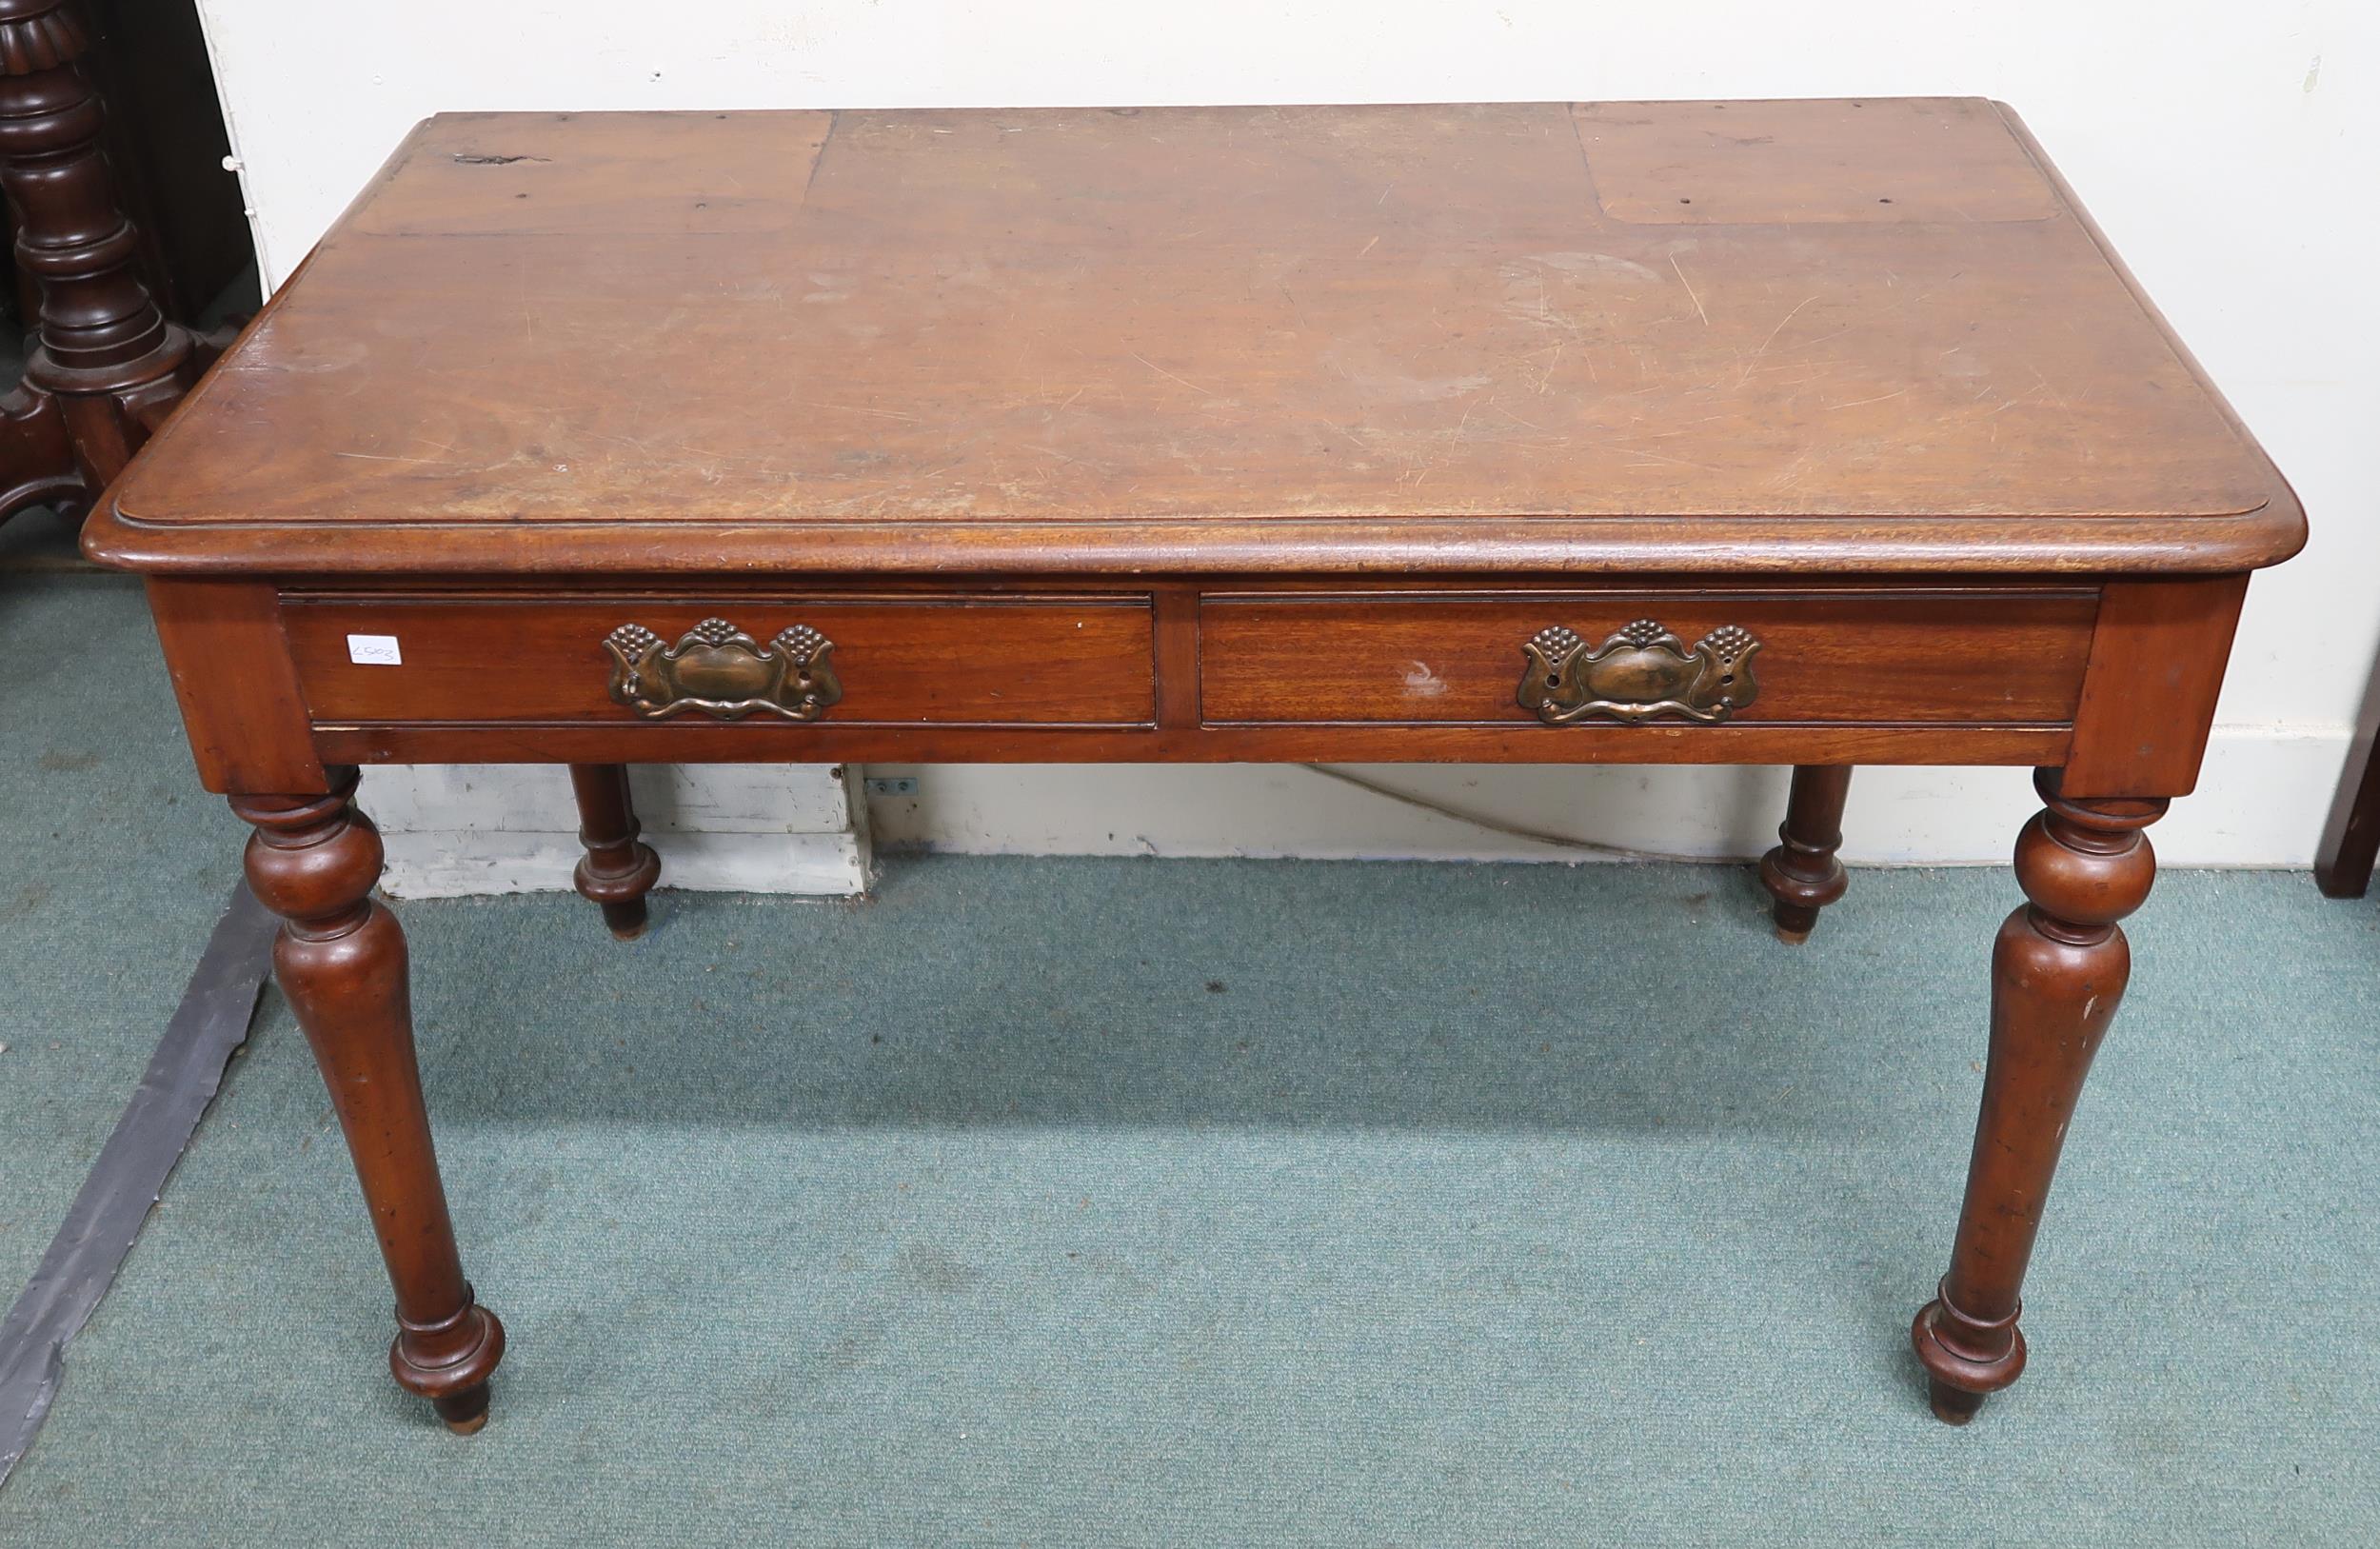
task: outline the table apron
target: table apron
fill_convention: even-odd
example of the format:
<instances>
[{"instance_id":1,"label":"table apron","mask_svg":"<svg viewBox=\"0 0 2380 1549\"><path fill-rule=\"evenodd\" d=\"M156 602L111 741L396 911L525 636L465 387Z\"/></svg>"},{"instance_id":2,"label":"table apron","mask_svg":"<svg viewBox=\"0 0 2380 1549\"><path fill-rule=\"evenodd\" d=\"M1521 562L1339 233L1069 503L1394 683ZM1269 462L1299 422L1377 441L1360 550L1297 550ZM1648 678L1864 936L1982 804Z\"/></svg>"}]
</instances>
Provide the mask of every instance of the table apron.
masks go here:
<instances>
[{"instance_id":1,"label":"table apron","mask_svg":"<svg viewBox=\"0 0 2380 1549\"><path fill-rule=\"evenodd\" d=\"M545 585L152 581L152 598L203 774L213 789L307 790L328 766L369 763L1360 762L2064 765L2092 795L2183 794L2195 775L2246 579L1880 583L1827 576L1791 585L1619 581L1565 586L1233 579L1136 586L1088 577L1060 584L1020 581L632 584L562 577ZM245 671L227 681L218 664L236 655Z\"/></svg>"},{"instance_id":2,"label":"table apron","mask_svg":"<svg viewBox=\"0 0 2380 1549\"><path fill-rule=\"evenodd\" d=\"M922 761L2053 762L2064 754L2099 607L2096 588L1676 586L1304 588L1220 585L1130 592L995 588L425 593L288 592L280 610L315 733L332 761Z\"/></svg>"},{"instance_id":3,"label":"table apron","mask_svg":"<svg viewBox=\"0 0 2380 1549\"><path fill-rule=\"evenodd\" d=\"M720 725L319 725L313 734L322 760L332 765L396 763L1327 763L1994 765L2037 767L2064 763L2073 732L2066 725L1967 726L1933 725L1699 726L1599 725L1564 726L1318 725L1200 727Z\"/></svg>"}]
</instances>

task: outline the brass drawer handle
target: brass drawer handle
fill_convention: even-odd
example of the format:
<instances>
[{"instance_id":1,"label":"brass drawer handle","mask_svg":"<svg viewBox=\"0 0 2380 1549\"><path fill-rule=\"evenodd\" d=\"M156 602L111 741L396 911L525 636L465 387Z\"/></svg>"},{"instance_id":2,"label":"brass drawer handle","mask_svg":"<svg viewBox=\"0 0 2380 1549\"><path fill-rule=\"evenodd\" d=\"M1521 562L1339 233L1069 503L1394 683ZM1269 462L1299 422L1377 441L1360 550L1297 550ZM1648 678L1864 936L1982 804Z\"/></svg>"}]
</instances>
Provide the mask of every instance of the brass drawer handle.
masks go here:
<instances>
[{"instance_id":1,"label":"brass drawer handle","mask_svg":"<svg viewBox=\"0 0 2380 1549\"><path fill-rule=\"evenodd\" d=\"M1518 703L1547 725L1564 725L1596 715L1634 724L1671 714L1700 723L1721 723L1755 699L1758 689L1750 665L1761 643L1740 626L1730 625L1712 630L1689 650L1676 636L1656 621L1639 619L1616 632L1590 652L1579 635L1561 625L1544 628L1521 647L1527 663L1517 692Z\"/></svg>"},{"instance_id":2,"label":"brass drawer handle","mask_svg":"<svg viewBox=\"0 0 2380 1549\"><path fill-rule=\"evenodd\" d=\"M842 687L829 661L834 644L810 626L796 625L780 631L765 646L723 619L705 618L669 647L652 631L633 622L614 628L603 643L612 664L608 695L642 719L664 720L692 710L725 722L764 713L801 722L815 721L842 697Z\"/></svg>"}]
</instances>

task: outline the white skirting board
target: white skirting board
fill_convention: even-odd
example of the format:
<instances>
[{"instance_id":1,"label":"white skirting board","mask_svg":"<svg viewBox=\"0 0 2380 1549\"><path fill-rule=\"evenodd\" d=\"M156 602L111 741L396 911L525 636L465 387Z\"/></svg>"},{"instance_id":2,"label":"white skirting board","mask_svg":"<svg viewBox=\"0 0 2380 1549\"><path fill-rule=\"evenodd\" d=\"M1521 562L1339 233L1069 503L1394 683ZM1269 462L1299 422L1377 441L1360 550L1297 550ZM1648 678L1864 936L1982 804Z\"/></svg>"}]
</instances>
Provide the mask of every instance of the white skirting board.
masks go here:
<instances>
[{"instance_id":1,"label":"white skirting board","mask_svg":"<svg viewBox=\"0 0 2380 1549\"><path fill-rule=\"evenodd\" d=\"M1572 862L1613 858L1610 848L1713 859L1755 858L1772 844L1785 804L1787 770L1774 767L1390 765L1330 766L1340 778L1299 765L869 765L868 799L874 842L888 847L979 853ZM2292 867L2308 865L2349 745L2345 729L2297 731L2217 727L2198 788L2150 831L2165 865ZM1844 824L1844 860L1862 864L2007 864L2020 825L2040 806L2026 769L1869 766L1854 775ZM914 780L914 794L882 795L879 787Z\"/></svg>"},{"instance_id":2,"label":"white skirting board","mask_svg":"<svg viewBox=\"0 0 2380 1549\"><path fill-rule=\"evenodd\" d=\"M852 799L843 766L805 765L631 765L631 787L644 836L661 856L664 888L848 896L865 891L870 866L864 809ZM392 765L367 768L357 799L383 832L388 855L382 888L395 898L424 898L569 889L581 848L574 800L566 769L551 765Z\"/></svg>"},{"instance_id":3,"label":"white skirting board","mask_svg":"<svg viewBox=\"0 0 2380 1549\"><path fill-rule=\"evenodd\" d=\"M848 896L867 887L871 844L964 853L1563 862L1613 859L1615 850L1745 860L1768 848L1783 811L1787 771L1775 767L1397 765L871 765L865 801L855 800L862 770L807 765L632 766L631 781L646 837L663 856L664 887ZM387 892L403 899L568 888L580 853L567 773L554 765L387 766L367 770L360 799L387 840ZM2150 832L2165 865L2307 866L2349 745L2346 732L2217 728L2198 789ZM2025 770L1866 766L1854 776L1845 820L1844 860L1856 864L2006 864L2018 828L2038 806Z\"/></svg>"}]
</instances>

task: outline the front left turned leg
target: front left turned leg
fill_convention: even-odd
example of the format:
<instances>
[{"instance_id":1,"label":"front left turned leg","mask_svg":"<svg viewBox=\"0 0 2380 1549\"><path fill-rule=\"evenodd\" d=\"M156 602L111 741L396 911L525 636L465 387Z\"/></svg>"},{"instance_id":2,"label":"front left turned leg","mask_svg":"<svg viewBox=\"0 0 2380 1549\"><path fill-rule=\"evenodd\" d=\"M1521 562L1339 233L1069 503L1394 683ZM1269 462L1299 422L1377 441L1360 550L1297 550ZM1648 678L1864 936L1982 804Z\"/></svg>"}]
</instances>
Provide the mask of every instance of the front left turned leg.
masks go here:
<instances>
[{"instance_id":1,"label":"front left turned leg","mask_svg":"<svg viewBox=\"0 0 2380 1549\"><path fill-rule=\"evenodd\" d=\"M643 935L648 920L645 896L660 877L660 861L651 847L640 842L641 825L635 817L625 765L570 765L569 770L581 815L580 838L587 852L573 873L577 891L600 907L606 924L617 939L631 940Z\"/></svg>"},{"instance_id":2,"label":"front left turned leg","mask_svg":"<svg viewBox=\"0 0 2380 1549\"><path fill-rule=\"evenodd\" d=\"M504 1354L505 1333L495 1315L478 1304L463 1274L424 1103L410 1021L406 943L396 920L372 895L384 860L377 830L351 804L356 770L332 769L331 792L321 796L233 796L233 810L255 827L246 852L246 877L258 899L284 921L273 953L277 980L310 1044L343 1129L395 1292L398 1331L388 1357L397 1382L431 1401L449 1429L468 1435L486 1421L490 1376Z\"/></svg>"},{"instance_id":3,"label":"front left turned leg","mask_svg":"<svg viewBox=\"0 0 2380 1549\"><path fill-rule=\"evenodd\" d=\"M2047 805L2022 831L2015 848L2014 870L2029 902L2007 918L1994 943L1988 1064L1967 1188L1949 1274L1913 1323L1912 1340L1928 1375L1932 1408L1942 1420L1962 1425L1979 1409L1985 1396L2015 1382L2026 1362L2019 1293L2056 1164L2090 1064L2129 980L2129 945L2116 923L2143 903L2154 879L2154 855L2142 830L2167 809L2165 799L2073 801L2061 796L2058 770L2041 770L2034 781Z\"/></svg>"}]
</instances>

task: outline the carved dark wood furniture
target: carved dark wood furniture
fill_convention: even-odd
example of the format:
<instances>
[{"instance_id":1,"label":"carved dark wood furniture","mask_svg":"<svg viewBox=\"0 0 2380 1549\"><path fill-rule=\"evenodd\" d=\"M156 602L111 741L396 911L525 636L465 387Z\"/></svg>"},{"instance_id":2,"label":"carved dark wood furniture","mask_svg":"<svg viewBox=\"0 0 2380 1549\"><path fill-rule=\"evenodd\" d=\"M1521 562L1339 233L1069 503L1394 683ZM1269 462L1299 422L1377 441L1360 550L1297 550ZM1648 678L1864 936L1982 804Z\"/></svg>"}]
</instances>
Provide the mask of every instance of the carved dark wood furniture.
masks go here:
<instances>
[{"instance_id":1,"label":"carved dark wood furniture","mask_svg":"<svg viewBox=\"0 0 2380 1549\"><path fill-rule=\"evenodd\" d=\"M1789 936L1840 887L1832 851L1849 766L1883 763L2030 766L2045 804L2015 843L2022 904L1999 932L1981 1117L1949 1273L1913 1329L1937 1414L1960 1421L2023 1367L2017 1295L2069 1117L2129 971L2121 921L2150 889L2148 824L2194 782L2248 575L2301 546L2300 507L2010 113L1981 100L1458 107L441 117L423 126L116 487L86 534L93 557L144 571L202 779L254 824L248 876L287 923L278 969L337 1102L399 1299L394 1373L460 1429L483 1419L503 1334L462 1273L412 1060L403 937L372 892L381 846L351 801L356 765L386 761L547 761L576 767L590 853L582 882L625 932L654 877L614 765L645 761L1432 761L1795 764L1800 773L1770 880Z\"/></svg>"},{"instance_id":2,"label":"carved dark wood furniture","mask_svg":"<svg viewBox=\"0 0 2380 1549\"><path fill-rule=\"evenodd\" d=\"M167 319L140 278L141 238L123 213L101 141L105 115L98 96L77 65L89 43L68 0L0 0L0 179L17 232L13 250L19 270L33 279L38 298L23 381L0 402L0 522L36 504L79 512L118 473L213 358L215 346Z\"/></svg>"},{"instance_id":3,"label":"carved dark wood furniture","mask_svg":"<svg viewBox=\"0 0 2380 1549\"><path fill-rule=\"evenodd\" d=\"M2380 671L2369 682L2338 787L2318 845L2313 875L2322 893L2332 898L2360 898L2367 893L2380 849Z\"/></svg>"},{"instance_id":4,"label":"carved dark wood furniture","mask_svg":"<svg viewBox=\"0 0 2380 1549\"><path fill-rule=\"evenodd\" d=\"M70 0L90 29L90 47L79 61L107 105L106 149L119 202L142 239L141 271L165 316L197 329L228 288L247 283L257 259L244 194L236 173L226 165L232 151L197 0Z\"/></svg>"}]
</instances>

